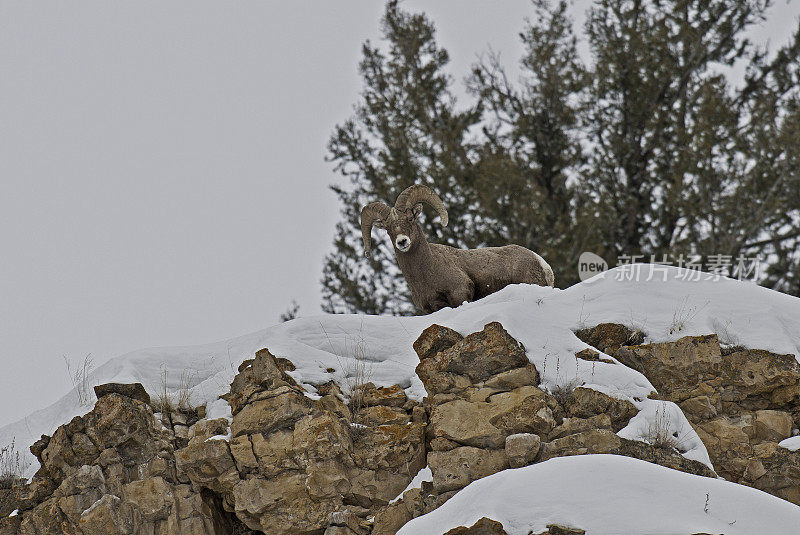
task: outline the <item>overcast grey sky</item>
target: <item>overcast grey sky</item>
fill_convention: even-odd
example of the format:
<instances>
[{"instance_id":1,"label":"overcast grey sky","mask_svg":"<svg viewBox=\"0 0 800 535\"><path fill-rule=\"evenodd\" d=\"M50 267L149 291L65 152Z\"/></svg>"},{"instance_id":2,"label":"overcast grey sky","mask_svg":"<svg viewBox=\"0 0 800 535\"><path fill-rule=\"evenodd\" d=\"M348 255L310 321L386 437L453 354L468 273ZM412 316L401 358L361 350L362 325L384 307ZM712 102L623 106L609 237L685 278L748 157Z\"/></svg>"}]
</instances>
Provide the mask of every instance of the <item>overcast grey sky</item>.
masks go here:
<instances>
[{"instance_id":1,"label":"overcast grey sky","mask_svg":"<svg viewBox=\"0 0 800 535\"><path fill-rule=\"evenodd\" d=\"M327 185L338 179L324 160L326 142L334 125L348 117L361 87L356 68L363 40L376 38L383 5L377 0L256 2L162 1L0 1L0 320L0 426L54 401L70 387L62 356L77 360L91 352L96 363L142 347L206 343L254 331L275 323L292 298L299 300L302 314L319 313L319 281L323 256L330 246L338 207ZM452 71L459 83L478 53L490 46L514 65L522 51L516 38L530 9L528 1L408 0L405 7L425 10L438 25L440 42L452 53ZM767 27L758 34L780 42L788 35L799 6L780 2Z\"/></svg>"}]
</instances>

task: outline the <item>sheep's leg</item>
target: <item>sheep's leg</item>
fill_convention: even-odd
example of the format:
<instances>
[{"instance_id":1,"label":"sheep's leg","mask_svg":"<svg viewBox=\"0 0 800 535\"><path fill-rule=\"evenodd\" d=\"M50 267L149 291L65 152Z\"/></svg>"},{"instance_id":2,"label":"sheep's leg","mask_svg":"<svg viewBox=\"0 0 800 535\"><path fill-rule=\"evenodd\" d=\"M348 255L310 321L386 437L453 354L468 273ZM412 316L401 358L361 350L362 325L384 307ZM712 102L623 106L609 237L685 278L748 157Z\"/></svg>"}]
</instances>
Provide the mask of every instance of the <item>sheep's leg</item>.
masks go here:
<instances>
[{"instance_id":1,"label":"sheep's leg","mask_svg":"<svg viewBox=\"0 0 800 535\"><path fill-rule=\"evenodd\" d=\"M473 284L468 286L462 287L448 293L448 302L449 306L454 308L459 306L465 301L472 301L474 296L474 288Z\"/></svg>"},{"instance_id":2,"label":"sheep's leg","mask_svg":"<svg viewBox=\"0 0 800 535\"><path fill-rule=\"evenodd\" d=\"M441 309L452 305L447 295L443 294L439 294L432 302L429 307L431 312L436 311Z\"/></svg>"}]
</instances>

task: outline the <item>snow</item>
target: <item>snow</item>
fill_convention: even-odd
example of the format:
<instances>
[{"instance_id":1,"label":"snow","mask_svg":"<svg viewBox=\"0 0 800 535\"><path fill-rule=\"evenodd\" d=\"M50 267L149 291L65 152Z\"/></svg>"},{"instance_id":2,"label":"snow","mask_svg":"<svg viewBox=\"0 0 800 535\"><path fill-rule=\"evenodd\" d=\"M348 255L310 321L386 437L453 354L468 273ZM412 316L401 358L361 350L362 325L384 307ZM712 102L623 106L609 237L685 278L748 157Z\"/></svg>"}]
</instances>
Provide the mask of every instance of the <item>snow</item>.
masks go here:
<instances>
[{"instance_id":1,"label":"snow","mask_svg":"<svg viewBox=\"0 0 800 535\"><path fill-rule=\"evenodd\" d=\"M82 518L90 514L101 502L105 496L110 496L110 500L116 502L121 498L115 495L111 494L109 495L104 495L99 498L88 508L81 513L81 518Z\"/></svg>"},{"instance_id":2,"label":"snow","mask_svg":"<svg viewBox=\"0 0 800 535\"><path fill-rule=\"evenodd\" d=\"M662 401L656 402L649 401L645 403L638 403L640 412L629 421L628 425L617 433L620 437L652 443L660 441L663 445L665 442L681 452L684 457L702 462L713 469L706 449L680 408L675 403Z\"/></svg>"},{"instance_id":3,"label":"snow","mask_svg":"<svg viewBox=\"0 0 800 535\"><path fill-rule=\"evenodd\" d=\"M414 370L419 361L411 344L432 322L448 326L465 335L482 329L485 324L497 320L520 342L539 371L545 389L582 384L618 398L631 400L642 412L621 434L643 434L659 412L670 414L670 429L681 433L682 454L707 463L707 454L690 425L666 403L646 398L655 389L643 375L622 365L578 360L573 354L587 347L572 331L603 322L621 323L646 333L649 341L671 341L689 335L717 333L723 343L800 355L800 299L744 282L724 278L693 280L694 272L667 266L663 276L649 277L645 267L638 280L629 280L625 268L615 268L564 290L532 285L513 285L478 301L424 316L408 317L353 315L323 315L296 319L247 335L207 345L140 350L108 360L88 377L91 385L109 382L141 382L150 393L162 391L163 371L167 371L167 393L175 396L188 379L192 404L207 406L208 417L230 417L230 407L218 397L227 391L240 363L265 346L275 355L291 359L297 370L288 373L315 395L315 385L335 380L346 393L360 374L381 387L399 383L410 397L419 401L426 393ZM25 475L30 477L39 466L27 448L43 434L51 434L60 425L90 409L80 403L75 389L50 406L36 411L0 429L0 446L15 440L18 447L33 462Z\"/></svg>"},{"instance_id":4,"label":"snow","mask_svg":"<svg viewBox=\"0 0 800 535\"><path fill-rule=\"evenodd\" d=\"M800 436L794 436L779 442L779 446L792 451L796 451L800 450Z\"/></svg>"},{"instance_id":5,"label":"snow","mask_svg":"<svg viewBox=\"0 0 800 535\"><path fill-rule=\"evenodd\" d=\"M437 509L411 521L398 531L398 535L443 533L457 526L470 526L484 516L502 523L509 535L525 535L543 532L548 524L558 524L581 529L592 535L618 535L624 533L646 533L650 535L674 535L680 533L723 533L727 535L749 535L760 533L775 535L797 535L800 524L800 507L758 490L722 480L688 474L636 459L612 455L583 455L557 458L521 468L506 470L471 483Z\"/></svg>"},{"instance_id":6,"label":"snow","mask_svg":"<svg viewBox=\"0 0 800 535\"><path fill-rule=\"evenodd\" d=\"M224 418L231 422L232 422L231 406L224 399L217 399L212 401L209 401L206 407L206 419L215 419Z\"/></svg>"},{"instance_id":7,"label":"snow","mask_svg":"<svg viewBox=\"0 0 800 535\"><path fill-rule=\"evenodd\" d=\"M16 509L15 510L11 512L8 516L9 517L13 517L18 515L19 511L20 510Z\"/></svg>"},{"instance_id":8,"label":"snow","mask_svg":"<svg viewBox=\"0 0 800 535\"><path fill-rule=\"evenodd\" d=\"M429 466L426 466L418 472L406 488L397 496L389 502L391 504L396 502L401 499L404 493L409 490L414 489L421 488L423 482L432 482L433 478L432 472Z\"/></svg>"}]
</instances>

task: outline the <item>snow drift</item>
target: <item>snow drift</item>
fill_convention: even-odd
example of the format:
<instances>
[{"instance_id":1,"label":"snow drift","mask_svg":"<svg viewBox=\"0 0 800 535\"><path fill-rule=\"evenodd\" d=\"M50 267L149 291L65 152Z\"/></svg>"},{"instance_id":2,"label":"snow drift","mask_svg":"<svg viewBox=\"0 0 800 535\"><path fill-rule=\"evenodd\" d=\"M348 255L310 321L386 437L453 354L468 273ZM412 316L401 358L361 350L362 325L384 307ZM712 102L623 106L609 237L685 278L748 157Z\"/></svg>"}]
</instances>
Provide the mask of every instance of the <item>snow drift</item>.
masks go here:
<instances>
[{"instance_id":1,"label":"snow drift","mask_svg":"<svg viewBox=\"0 0 800 535\"><path fill-rule=\"evenodd\" d=\"M516 469L505 470L471 483L437 509L406 524L397 535L440 534L458 526L470 526L483 516L499 521L510 535L525 535L545 531L548 524L558 524L581 529L592 535L616 535L635 532L651 535L673 535L677 533L723 533L727 535L750 535L758 533L777 535L795 535L800 525L800 507L758 490L725 481L688 474L636 459L612 455L581 455L558 458Z\"/></svg>"}]
</instances>

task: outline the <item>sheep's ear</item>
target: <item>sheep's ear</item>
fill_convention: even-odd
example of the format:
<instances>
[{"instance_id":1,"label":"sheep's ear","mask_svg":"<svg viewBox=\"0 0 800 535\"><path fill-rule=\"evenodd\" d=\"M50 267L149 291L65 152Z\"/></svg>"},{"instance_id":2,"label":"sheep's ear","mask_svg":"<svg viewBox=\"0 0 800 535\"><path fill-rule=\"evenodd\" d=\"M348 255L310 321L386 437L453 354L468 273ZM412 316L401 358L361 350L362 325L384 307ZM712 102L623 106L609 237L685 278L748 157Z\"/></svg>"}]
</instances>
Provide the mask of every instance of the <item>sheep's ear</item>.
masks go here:
<instances>
[{"instance_id":1,"label":"sheep's ear","mask_svg":"<svg viewBox=\"0 0 800 535\"><path fill-rule=\"evenodd\" d=\"M412 209L412 213L415 218L419 216L422 211L423 207L423 203L416 203Z\"/></svg>"},{"instance_id":2,"label":"sheep's ear","mask_svg":"<svg viewBox=\"0 0 800 535\"><path fill-rule=\"evenodd\" d=\"M381 229L385 229L385 225L383 221L381 219L377 219L373 221L373 226L374 226Z\"/></svg>"}]
</instances>

